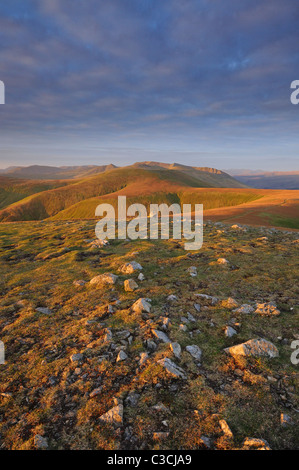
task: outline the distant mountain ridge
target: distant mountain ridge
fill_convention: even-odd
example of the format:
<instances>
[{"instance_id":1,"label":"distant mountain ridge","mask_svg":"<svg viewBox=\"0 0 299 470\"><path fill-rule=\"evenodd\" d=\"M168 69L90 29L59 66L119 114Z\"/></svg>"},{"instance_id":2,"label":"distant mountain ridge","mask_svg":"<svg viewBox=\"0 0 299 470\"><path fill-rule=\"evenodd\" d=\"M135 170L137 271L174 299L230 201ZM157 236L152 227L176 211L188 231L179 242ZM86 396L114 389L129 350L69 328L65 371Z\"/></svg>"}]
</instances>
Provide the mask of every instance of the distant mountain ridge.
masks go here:
<instances>
[{"instance_id":1,"label":"distant mountain ridge","mask_svg":"<svg viewBox=\"0 0 299 470\"><path fill-rule=\"evenodd\" d=\"M139 162L130 166L117 168L113 165L97 167L46 167L34 166L15 170L0 176L0 221L31 220L38 220L51 217L74 218L88 218L93 217L95 208L102 200L114 202L119 194L125 195L133 201L147 204L151 201L155 202L201 202L203 198L199 201L196 190L200 188L245 188L247 187L222 171L211 168L198 168L177 164L167 164L156 162ZM207 207L245 202L256 196L251 194L246 195L237 193L231 197L223 196L219 197L216 193L209 196L206 202ZM37 174L41 176L40 183L49 183L49 188L37 183ZM22 180L16 177L16 173L23 176ZM58 175L68 177L58 180ZM23 175L29 175L26 180ZM74 177L79 174L84 176Z\"/></svg>"},{"instance_id":2,"label":"distant mountain ridge","mask_svg":"<svg viewBox=\"0 0 299 470\"><path fill-rule=\"evenodd\" d=\"M264 172L260 170L254 171L250 171L249 169L247 174L246 172L247 170L228 170L233 177L244 184L251 187L261 189L284 189L295 190L299 189L299 171L290 171L284 172L278 171L268 172Z\"/></svg>"}]
</instances>

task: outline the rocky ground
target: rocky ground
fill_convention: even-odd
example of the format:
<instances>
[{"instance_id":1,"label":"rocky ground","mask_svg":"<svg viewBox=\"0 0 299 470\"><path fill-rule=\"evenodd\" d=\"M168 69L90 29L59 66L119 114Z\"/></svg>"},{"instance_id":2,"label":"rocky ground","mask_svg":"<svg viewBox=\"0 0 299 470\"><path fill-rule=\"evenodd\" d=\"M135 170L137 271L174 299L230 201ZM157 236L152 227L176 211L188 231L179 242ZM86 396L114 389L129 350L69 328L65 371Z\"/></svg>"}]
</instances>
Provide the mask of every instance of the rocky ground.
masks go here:
<instances>
[{"instance_id":1,"label":"rocky ground","mask_svg":"<svg viewBox=\"0 0 299 470\"><path fill-rule=\"evenodd\" d=\"M298 232L293 232L207 223L204 230L204 243L201 251L185 252L182 241L115 241L103 245L94 239L94 221L68 222L37 222L4 224L0 225L1 245L1 284L0 339L5 344L6 364L0 366L0 448L6 449L298 449L298 365L291 363L294 341L299 340L298 321Z\"/></svg>"}]
</instances>

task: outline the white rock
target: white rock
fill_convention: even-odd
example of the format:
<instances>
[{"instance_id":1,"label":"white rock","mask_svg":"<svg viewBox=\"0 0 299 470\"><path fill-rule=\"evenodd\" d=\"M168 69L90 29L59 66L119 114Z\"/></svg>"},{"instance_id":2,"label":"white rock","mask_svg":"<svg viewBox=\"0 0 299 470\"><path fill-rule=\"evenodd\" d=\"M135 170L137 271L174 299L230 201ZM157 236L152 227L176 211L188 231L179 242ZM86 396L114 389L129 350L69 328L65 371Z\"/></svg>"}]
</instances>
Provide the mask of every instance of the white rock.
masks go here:
<instances>
[{"instance_id":1,"label":"white rock","mask_svg":"<svg viewBox=\"0 0 299 470\"><path fill-rule=\"evenodd\" d=\"M117 282L118 276L115 275L110 273L106 273L104 274L103 274L96 276L90 280L90 284L93 285L113 285Z\"/></svg>"},{"instance_id":2,"label":"white rock","mask_svg":"<svg viewBox=\"0 0 299 470\"><path fill-rule=\"evenodd\" d=\"M170 340L167 335L163 332L159 330L155 329L152 330L153 335L161 341L165 343L170 343Z\"/></svg>"},{"instance_id":3,"label":"white rock","mask_svg":"<svg viewBox=\"0 0 299 470\"><path fill-rule=\"evenodd\" d=\"M143 269L141 265L135 261L131 261L133 262L125 263L120 269L122 273L127 274L131 274L138 270L142 270Z\"/></svg>"},{"instance_id":4,"label":"white rock","mask_svg":"<svg viewBox=\"0 0 299 470\"><path fill-rule=\"evenodd\" d=\"M254 308L251 305L247 304L242 304L240 307L234 310L233 309L233 313L246 314L250 314L254 312Z\"/></svg>"},{"instance_id":5,"label":"white rock","mask_svg":"<svg viewBox=\"0 0 299 470\"><path fill-rule=\"evenodd\" d=\"M265 356L270 358L274 358L279 356L279 352L277 348L270 342L264 339L252 339L248 341L225 349L225 351L232 356L246 356L261 357Z\"/></svg>"},{"instance_id":6,"label":"white rock","mask_svg":"<svg viewBox=\"0 0 299 470\"><path fill-rule=\"evenodd\" d=\"M138 280L143 281L145 278L144 274L142 273L141 272L138 276Z\"/></svg>"},{"instance_id":7,"label":"white rock","mask_svg":"<svg viewBox=\"0 0 299 470\"><path fill-rule=\"evenodd\" d=\"M116 361L119 362L126 360L128 357L126 353L122 350L120 350L118 355Z\"/></svg>"},{"instance_id":8,"label":"white rock","mask_svg":"<svg viewBox=\"0 0 299 470\"><path fill-rule=\"evenodd\" d=\"M236 333L237 335L237 331L233 328L231 326L227 326L225 329L225 336L229 337L229 338L235 335Z\"/></svg>"},{"instance_id":9,"label":"white rock","mask_svg":"<svg viewBox=\"0 0 299 470\"><path fill-rule=\"evenodd\" d=\"M123 406L122 404L118 404L118 405L109 410L108 412L104 414L99 418L100 422L111 424L117 427L121 426L123 422Z\"/></svg>"},{"instance_id":10,"label":"white rock","mask_svg":"<svg viewBox=\"0 0 299 470\"><path fill-rule=\"evenodd\" d=\"M145 312L150 313L151 306L145 298L140 298L133 304L132 309L134 312L139 313Z\"/></svg>"},{"instance_id":11,"label":"white rock","mask_svg":"<svg viewBox=\"0 0 299 470\"><path fill-rule=\"evenodd\" d=\"M175 357L179 359L181 355L181 347L179 343L177 342L174 342L170 343L170 348L175 356Z\"/></svg>"},{"instance_id":12,"label":"white rock","mask_svg":"<svg viewBox=\"0 0 299 470\"><path fill-rule=\"evenodd\" d=\"M190 345L186 347L186 351L190 353L192 357L198 361L202 360L201 359L202 354L202 350L196 345Z\"/></svg>"},{"instance_id":13,"label":"white rock","mask_svg":"<svg viewBox=\"0 0 299 470\"><path fill-rule=\"evenodd\" d=\"M186 379L186 375L183 369L178 366L168 358L164 358L158 361L158 363L163 367L164 367L167 372L167 373L176 378L179 378Z\"/></svg>"}]
</instances>

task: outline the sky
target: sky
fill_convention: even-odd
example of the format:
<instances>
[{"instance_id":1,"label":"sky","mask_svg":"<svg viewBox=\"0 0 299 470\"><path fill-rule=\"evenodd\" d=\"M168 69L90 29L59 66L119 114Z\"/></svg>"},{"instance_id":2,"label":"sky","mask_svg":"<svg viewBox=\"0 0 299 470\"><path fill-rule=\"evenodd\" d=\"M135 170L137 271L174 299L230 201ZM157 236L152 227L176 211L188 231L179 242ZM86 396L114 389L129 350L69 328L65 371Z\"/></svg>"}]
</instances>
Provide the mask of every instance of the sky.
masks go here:
<instances>
[{"instance_id":1,"label":"sky","mask_svg":"<svg viewBox=\"0 0 299 470\"><path fill-rule=\"evenodd\" d=\"M138 161L150 160L220 168L242 168L286 171L299 169L299 107L290 103L290 83L299 78L299 0L101 0L0 0L0 79L5 83L5 104L0 106L0 167L37 164L57 166L61 165L106 164L126 165Z\"/></svg>"}]
</instances>

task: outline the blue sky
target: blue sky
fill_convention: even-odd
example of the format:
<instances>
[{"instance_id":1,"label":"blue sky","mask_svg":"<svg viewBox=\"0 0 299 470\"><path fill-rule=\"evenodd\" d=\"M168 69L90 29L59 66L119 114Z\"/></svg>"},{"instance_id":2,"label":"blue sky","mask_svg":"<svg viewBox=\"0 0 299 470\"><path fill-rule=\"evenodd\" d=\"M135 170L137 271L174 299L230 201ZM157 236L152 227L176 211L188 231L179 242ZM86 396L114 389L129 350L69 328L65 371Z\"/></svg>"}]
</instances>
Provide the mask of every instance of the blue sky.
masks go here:
<instances>
[{"instance_id":1,"label":"blue sky","mask_svg":"<svg viewBox=\"0 0 299 470\"><path fill-rule=\"evenodd\" d=\"M299 9L298 0L92 0L0 0L0 78L6 85L6 104L0 106L0 166L40 164L57 165L101 164L112 163L122 166L136 161L151 160L228 168L244 168L274 170L298 170L299 107L290 103L290 83L299 77Z\"/></svg>"}]
</instances>

